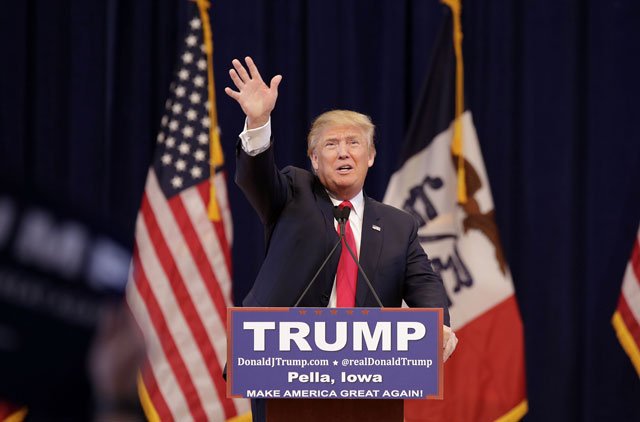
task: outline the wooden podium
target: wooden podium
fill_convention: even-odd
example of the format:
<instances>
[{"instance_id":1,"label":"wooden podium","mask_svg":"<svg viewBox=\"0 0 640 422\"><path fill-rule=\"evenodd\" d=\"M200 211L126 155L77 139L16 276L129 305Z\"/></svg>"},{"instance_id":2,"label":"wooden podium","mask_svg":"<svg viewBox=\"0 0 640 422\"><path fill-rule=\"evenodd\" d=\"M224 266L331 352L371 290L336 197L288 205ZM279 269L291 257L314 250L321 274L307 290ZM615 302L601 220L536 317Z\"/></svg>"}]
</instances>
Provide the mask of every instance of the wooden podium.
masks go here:
<instances>
[{"instance_id":1,"label":"wooden podium","mask_svg":"<svg viewBox=\"0 0 640 422\"><path fill-rule=\"evenodd\" d=\"M313 422L328 422L332 421L341 422L377 422L381 421L390 422L402 422L404 418L404 400L400 399L391 400L371 399L350 400L346 399L269 399L266 404L266 422L292 422L296 421Z\"/></svg>"}]
</instances>

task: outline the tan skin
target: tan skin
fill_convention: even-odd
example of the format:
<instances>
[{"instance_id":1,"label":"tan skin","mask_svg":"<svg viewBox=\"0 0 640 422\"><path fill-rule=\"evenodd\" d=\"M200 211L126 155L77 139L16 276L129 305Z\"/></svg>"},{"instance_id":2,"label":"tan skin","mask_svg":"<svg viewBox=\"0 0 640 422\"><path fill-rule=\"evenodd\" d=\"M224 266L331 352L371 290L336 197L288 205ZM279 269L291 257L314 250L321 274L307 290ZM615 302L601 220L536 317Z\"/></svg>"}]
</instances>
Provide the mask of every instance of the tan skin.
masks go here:
<instances>
[{"instance_id":1,"label":"tan skin","mask_svg":"<svg viewBox=\"0 0 640 422\"><path fill-rule=\"evenodd\" d=\"M311 155L311 163L322 184L336 199L347 200L353 198L363 187L368 169L374 164L375 152L360 129L350 126L330 126L321 132L318 143ZM234 59L229 74L238 91L225 86L225 93L238 102L247 118L247 129L253 129L266 125L275 106L278 95L278 87L282 80L282 75L273 76L268 86L263 80L253 60L249 56L245 57L246 69L238 59ZM457 345L457 339L450 327L444 326L443 333L443 360L446 361Z\"/></svg>"},{"instance_id":2,"label":"tan skin","mask_svg":"<svg viewBox=\"0 0 640 422\"><path fill-rule=\"evenodd\" d=\"M271 112L275 106L278 93L278 87L282 79L282 75L277 75L272 78L269 86L266 85L253 61L250 57L246 57L245 60L248 70L243 66L239 60L235 59L232 62L234 68L229 71L230 76L238 91L235 91L228 87L225 88L225 93L238 102L247 117L247 125L248 129L252 129L260 127L268 122Z\"/></svg>"},{"instance_id":3,"label":"tan skin","mask_svg":"<svg viewBox=\"0 0 640 422\"><path fill-rule=\"evenodd\" d=\"M368 169L373 165L375 157L375 150L369 146L369 142L362 130L353 126L331 126L324 129L319 135L319 140L310 157L312 165L323 186L336 198L342 200L349 200L356 196L363 188Z\"/></svg>"}]
</instances>

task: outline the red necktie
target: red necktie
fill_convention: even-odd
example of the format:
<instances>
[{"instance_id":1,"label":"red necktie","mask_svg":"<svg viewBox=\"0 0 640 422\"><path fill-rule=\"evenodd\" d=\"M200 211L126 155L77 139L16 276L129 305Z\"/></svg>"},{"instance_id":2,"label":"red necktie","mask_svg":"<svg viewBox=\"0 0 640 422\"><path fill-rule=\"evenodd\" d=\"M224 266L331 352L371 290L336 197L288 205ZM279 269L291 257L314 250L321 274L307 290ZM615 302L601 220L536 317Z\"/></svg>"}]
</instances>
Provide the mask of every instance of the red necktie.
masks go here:
<instances>
[{"instance_id":1,"label":"red necktie","mask_svg":"<svg viewBox=\"0 0 640 422\"><path fill-rule=\"evenodd\" d=\"M336 275L337 307L354 307L355 303L355 295L358 270L357 264L351 256L344 242L347 242L357 259L357 250L354 236L348 219L345 226L345 236L342 242L342 248ZM347 207L351 208L353 213L353 205L348 201L344 201L339 206L340 209Z\"/></svg>"}]
</instances>

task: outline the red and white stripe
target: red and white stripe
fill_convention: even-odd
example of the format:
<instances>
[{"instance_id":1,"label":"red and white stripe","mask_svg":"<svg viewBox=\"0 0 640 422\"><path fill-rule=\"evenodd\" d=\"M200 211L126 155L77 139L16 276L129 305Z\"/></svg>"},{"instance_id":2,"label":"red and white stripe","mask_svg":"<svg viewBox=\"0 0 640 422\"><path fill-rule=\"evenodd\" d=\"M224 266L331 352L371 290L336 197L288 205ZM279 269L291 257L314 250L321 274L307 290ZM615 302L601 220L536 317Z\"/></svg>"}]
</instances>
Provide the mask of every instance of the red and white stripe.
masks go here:
<instances>
[{"instance_id":1,"label":"red and white stripe","mask_svg":"<svg viewBox=\"0 0 640 422\"><path fill-rule=\"evenodd\" d=\"M640 324L640 230L635 242L631 258L627 266L622 286L621 299L626 302L628 309L629 322L634 323L636 330ZM634 336L636 342L640 344L640 336Z\"/></svg>"},{"instance_id":2,"label":"red and white stripe","mask_svg":"<svg viewBox=\"0 0 640 422\"><path fill-rule=\"evenodd\" d=\"M621 289L621 293L613 322L621 342L625 350L629 356L639 375L640 375L640 228L635 240L630 260L627 265Z\"/></svg>"},{"instance_id":3,"label":"red and white stripe","mask_svg":"<svg viewBox=\"0 0 640 422\"><path fill-rule=\"evenodd\" d=\"M128 293L129 303L145 332L148 349L149 368L143 375L145 385L161 420L224 420L248 411L248 403L244 401L227 399L222 371L226 358L226 307L231 305L230 247L231 225L223 221L215 224L209 220L207 213L209 182L203 182L167 200L158 183L155 173L152 168L149 172L137 223L133 267ZM230 220L224 188L217 190L222 219Z\"/></svg>"}]
</instances>

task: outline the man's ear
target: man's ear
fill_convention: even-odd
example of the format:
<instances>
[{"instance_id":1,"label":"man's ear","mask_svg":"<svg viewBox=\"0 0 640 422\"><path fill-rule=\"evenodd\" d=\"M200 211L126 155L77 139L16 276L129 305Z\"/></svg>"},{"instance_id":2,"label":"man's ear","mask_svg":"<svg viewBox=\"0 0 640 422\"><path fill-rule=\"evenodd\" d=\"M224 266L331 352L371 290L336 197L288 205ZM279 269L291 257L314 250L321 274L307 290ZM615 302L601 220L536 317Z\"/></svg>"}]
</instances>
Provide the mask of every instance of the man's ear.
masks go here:
<instances>
[{"instance_id":1,"label":"man's ear","mask_svg":"<svg viewBox=\"0 0 640 422\"><path fill-rule=\"evenodd\" d=\"M315 151L311 153L310 158L312 166L314 170L314 173L317 172L318 168L318 157Z\"/></svg>"},{"instance_id":2,"label":"man's ear","mask_svg":"<svg viewBox=\"0 0 640 422\"><path fill-rule=\"evenodd\" d=\"M376 154L376 150L374 148L371 152L370 150L368 162L368 167L372 167L372 166L374 163Z\"/></svg>"}]
</instances>

